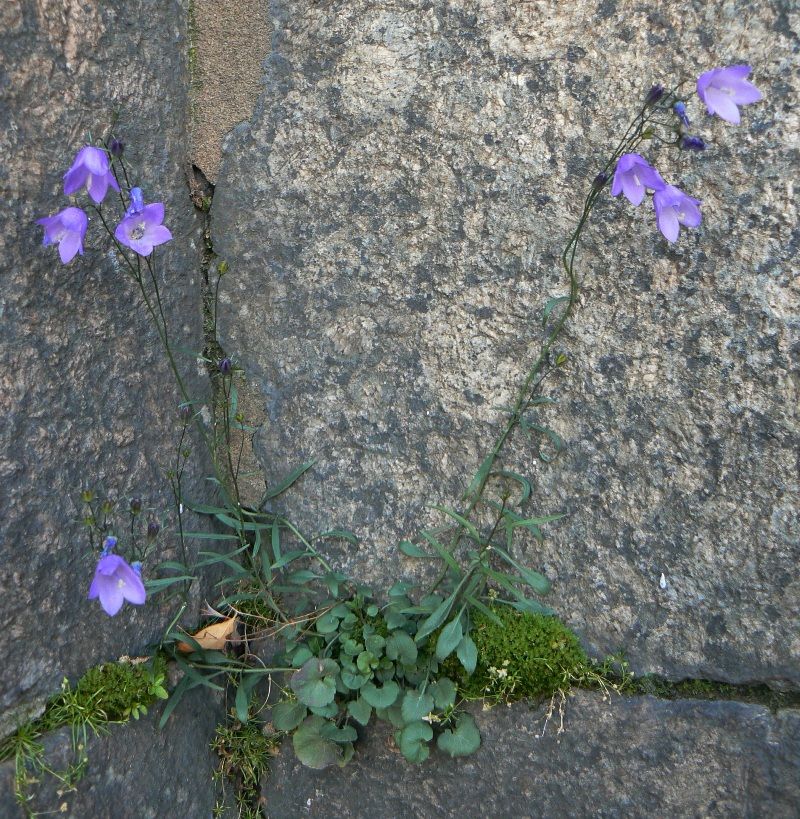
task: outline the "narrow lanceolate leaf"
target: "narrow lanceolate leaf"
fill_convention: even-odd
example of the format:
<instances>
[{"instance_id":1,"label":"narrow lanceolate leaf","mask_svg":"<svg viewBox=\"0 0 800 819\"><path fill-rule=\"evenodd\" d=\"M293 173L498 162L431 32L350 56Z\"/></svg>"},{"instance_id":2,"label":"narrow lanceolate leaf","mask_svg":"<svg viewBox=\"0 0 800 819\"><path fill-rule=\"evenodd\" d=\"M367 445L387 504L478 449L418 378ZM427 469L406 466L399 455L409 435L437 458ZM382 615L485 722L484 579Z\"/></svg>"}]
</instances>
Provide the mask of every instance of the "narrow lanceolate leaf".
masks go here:
<instances>
[{"instance_id":1,"label":"narrow lanceolate leaf","mask_svg":"<svg viewBox=\"0 0 800 819\"><path fill-rule=\"evenodd\" d=\"M287 489L304 473L314 465L315 461L313 460L302 465L293 471L281 481L273 487L268 490L262 498L259 504L259 509L267 501L272 499L280 495Z\"/></svg>"},{"instance_id":2,"label":"narrow lanceolate leaf","mask_svg":"<svg viewBox=\"0 0 800 819\"><path fill-rule=\"evenodd\" d=\"M474 674L477 662L477 647L468 633L463 637L456 650L457 656L468 675Z\"/></svg>"},{"instance_id":3,"label":"narrow lanceolate leaf","mask_svg":"<svg viewBox=\"0 0 800 819\"><path fill-rule=\"evenodd\" d=\"M438 737L437 744L440 749L453 757L470 755L480 747L480 734L472 716L468 714L463 714L458 718L455 730L446 730Z\"/></svg>"},{"instance_id":4,"label":"narrow lanceolate leaf","mask_svg":"<svg viewBox=\"0 0 800 819\"><path fill-rule=\"evenodd\" d=\"M547 322L554 310L559 304L563 304L570 301L570 296L562 296L560 297L555 297L548 300L543 311L542 326L545 326Z\"/></svg>"},{"instance_id":5,"label":"narrow lanceolate leaf","mask_svg":"<svg viewBox=\"0 0 800 819\"><path fill-rule=\"evenodd\" d=\"M528 585L540 594L547 594L550 590L551 586L549 580L541 574L523 566L515 560L504 550L494 545L493 550L516 569Z\"/></svg>"},{"instance_id":6,"label":"narrow lanceolate leaf","mask_svg":"<svg viewBox=\"0 0 800 819\"><path fill-rule=\"evenodd\" d=\"M400 541L399 547L400 551L407 556L419 558L430 558L431 556L417 545L408 540Z\"/></svg>"},{"instance_id":7,"label":"narrow lanceolate leaf","mask_svg":"<svg viewBox=\"0 0 800 819\"><path fill-rule=\"evenodd\" d=\"M462 608L458 615L442 629L437 640L436 651L436 655L439 660L444 660L455 650L462 640L463 634L461 623L461 617L465 608Z\"/></svg>"},{"instance_id":8,"label":"narrow lanceolate leaf","mask_svg":"<svg viewBox=\"0 0 800 819\"><path fill-rule=\"evenodd\" d=\"M443 623L450 611L455 601L455 593L453 593L441 603L427 619L422 624L415 637L415 641L418 643L438 628Z\"/></svg>"}]
</instances>

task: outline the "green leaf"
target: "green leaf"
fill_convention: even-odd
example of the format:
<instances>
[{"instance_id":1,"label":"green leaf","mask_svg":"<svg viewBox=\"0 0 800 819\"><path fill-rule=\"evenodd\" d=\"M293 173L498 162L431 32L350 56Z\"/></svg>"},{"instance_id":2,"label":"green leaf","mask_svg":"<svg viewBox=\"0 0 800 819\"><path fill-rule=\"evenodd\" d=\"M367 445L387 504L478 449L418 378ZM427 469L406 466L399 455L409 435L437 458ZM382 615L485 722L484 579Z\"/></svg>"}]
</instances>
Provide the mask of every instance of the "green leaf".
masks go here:
<instances>
[{"instance_id":1,"label":"green leaf","mask_svg":"<svg viewBox=\"0 0 800 819\"><path fill-rule=\"evenodd\" d=\"M350 671L343 670L341 674L342 681L346 687L352 690L357 690L361 688L371 679L371 675L366 675L356 674Z\"/></svg>"},{"instance_id":2,"label":"green leaf","mask_svg":"<svg viewBox=\"0 0 800 819\"><path fill-rule=\"evenodd\" d=\"M308 709L314 714L327 718L335 718L339 713L339 705L334 701L322 707L313 707Z\"/></svg>"},{"instance_id":3,"label":"green leaf","mask_svg":"<svg viewBox=\"0 0 800 819\"><path fill-rule=\"evenodd\" d=\"M318 619L315 624L315 627L318 633L324 635L333 633L339 628L339 618L336 617L329 612Z\"/></svg>"},{"instance_id":4,"label":"green leaf","mask_svg":"<svg viewBox=\"0 0 800 819\"><path fill-rule=\"evenodd\" d=\"M455 683L450 679L446 677L442 677L428 687L428 692L433 696L436 709L443 711L453 705L455 702L457 691Z\"/></svg>"},{"instance_id":5,"label":"green leaf","mask_svg":"<svg viewBox=\"0 0 800 819\"><path fill-rule=\"evenodd\" d=\"M431 694L413 689L407 691L404 696L401 708L402 716L406 723L411 723L421 720L434 710L434 698Z\"/></svg>"},{"instance_id":6,"label":"green leaf","mask_svg":"<svg viewBox=\"0 0 800 819\"><path fill-rule=\"evenodd\" d=\"M500 470L497 474L503 477L516 481L522 488L522 494L517 503L520 505L529 499L532 491L532 487L530 481L523 476L515 472L507 470Z\"/></svg>"},{"instance_id":7,"label":"green leaf","mask_svg":"<svg viewBox=\"0 0 800 819\"><path fill-rule=\"evenodd\" d=\"M463 499L466 500L472 497L479 492L487 477L495 461L495 454L489 454L484 460L479 467L469 486L464 494Z\"/></svg>"},{"instance_id":8,"label":"green leaf","mask_svg":"<svg viewBox=\"0 0 800 819\"><path fill-rule=\"evenodd\" d=\"M271 710L271 718L274 728L279 731L292 731L307 717L307 709L302 703L294 701L283 701L274 705Z\"/></svg>"},{"instance_id":9,"label":"green leaf","mask_svg":"<svg viewBox=\"0 0 800 819\"><path fill-rule=\"evenodd\" d=\"M472 754L480 747L480 733L471 715L463 714L458 718L455 731L447 730L440 734L437 740L438 747L452 757L465 756Z\"/></svg>"},{"instance_id":10,"label":"green leaf","mask_svg":"<svg viewBox=\"0 0 800 819\"><path fill-rule=\"evenodd\" d=\"M492 546L493 550L517 570L526 583L539 594L546 594L550 591L551 585L548 579L539 573L524 567L515 560L505 551L497 546Z\"/></svg>"},{"instance_id":11,"label":"green leaf","mask_svg":"<svg viewBox=\"0 0 800 819\"><path fill-rule=\"evenodd\" d=\"M465 608L462 608L458 615L442 629L437 640L436 651L436 655L439 660L444 660L455 650L462 640L463 634L463 630L461 624L461 617Z\"/></svg>"},{"instance_id":12,"label":"green leaf","mask_svg":"<svg viewBox=\"0 0 800 819\"><path fill-rule=\"evenodd\" d=\"M354 545L358 545L359 541L358 537L353 533L347 530L335 529L323 532L316 536L315 540L318 539L342 539L347 541Z\"/></svg>"},{"instance_id":13,"label":"green leaf","mask_svg":"<svg viewBox=\"0 0 800 819\"><path fill-rule=\"evenodd\" d=\"M341 747L334 741L321 735L324 726L331 723L316 714L308 717L294 733L292 739L295 754L302 764L314 769L322 769L335 764L343 765L343 752Z\"/></svg>"},{"instance_id":14,"label":"green leaf","mask_svg":"<svg viewBox=\"0 0 800 819\"><path fill-rule=\"evenodd\" d=\"M394 704L400 692L400 688L396 682L391 680L384 683L382 687L378 688L374 683L368 683L362 687L361 694L364 700L375 708L387 708Z\"/></svg>"},{"instance_id":15,"label":"green leaf","mask_svg":"<svg viewBox=\"0 0 800 819\"><path fill-rule=\"evenodd\" d=\"M373 654L376 658L380 658L383 653L384 648L386 644L386 639L378 634L373 634L365 637L365 646L368 651Z\"/></svg>"},{"instance_id":16,"label":"green leaf","mask_svg":"<svg viewBox=\"0 0 800 819\"><path fill-rule=\"evenodd\" d=\"M553 455L546 454L540 447L538 452L538 456L543 462L548 463L553 461L561 451L565 448L565 444L562 438L554 431L547 427L527 422L524 429L533 430L547 437L553 446L555 451Z\"/></svg>"},{"instance_id":17,"label":"green leaf","mask_svg":"<svg viewBox=\"0 0 800 819\"><path fill-rule=\"evenodd\" d=\"M413 665L416 661L418 654L418 650L415 642L405 631L393 631L388 638L386 644L386 655L389 659L394 661L399 660L401 664L408 666Z\"/></svg>"},{"instance_id":18,"label":"green leaf","mask_svg":"<svg viewBox=\"0 0 800 819\"><path fill-rule=\"evenodd\" d=\"M481 543L482 539L475 525L463 516L451 509L450 508L434 504L432 508L442 512L454 520L469 533L470 537L477 543Z\"/></svg>"},{"instance_id":19,"label":"green leaf","mask_svg":"<svg viewBox=\"0 0 800 819\"><path fill-rule=\"evenodd\" d=\"M377 666L377 659L370 651L363 651L358 656L356 663L359 670L365 674L370 674L373 669Z\"/></svg>"},{"instance_id":20,"label":"green leaf","mask_svg":"<svg viewBox=\"0 0 800 819\"><path fill-rule=\"evenodd\" d=\"M353 719L363 726L367 725L370 719L372 712L372 706L362 697L357 698L359 699L348 702L347 707L347 711Z\"/></svg>"},{"instance_id":21,"label":"green leaf","mask_svg":"<svg viewBox=\"0 0 800 819\"><path fill-rule=\"evenodd\" d=\"M313 466L316 460L312 460L297 468L275 486L267 491L258 505L260 509L267 501L278 496L288 489L300 476Z\"/></svg>"},{"instance_id":22,"label":"green leaf","mask_svg":"<svg viewBox=\"0 0 800 819\"><path fill-rule=\"evenodd\" d=\"M312 657L293 675L290 681L290 686L301 702L310 707L324 707L333 701L336 692L335 677L339 670L338 664L334 660Z\"/></svg>"},{"instance_id":23,"label":"green leaf","mask_svg":"<svg viewBox=\"0 0 800 819\"><path fill-rule=\"evenodd\" d=\"M474 674L477 662L477 649L476 645L469 634L465 634L463 637L456 650L457 656L468 675Z\"/></svg>"},{"instance_id":24,"label":"green leaf","mask_svg":"<svg viewBox=\"0 0 800 819\"><path fill-rule=\"evenodd\" d=\"M408 540L400 541L399 548L402 553L410 557L421 558L429 558L433 557L415 544Z\"/></svg>"},{"instance_id":25,"label":"green leaf","mask_svg":"<svg viewBox=\"0 0 800 819\"><path fill-rule=\"evenodd\" d=\"M427 636L439 627L448 615L452 607L455 600L455 593L453 593L441 603L431 615L423 622L415 636L415 640L418 644L423 638Z\"/></svg>"},{"instance_id":26,"label":"green leaf","mask_svg":"<svg viewBox=\"0 0 800 819\"><path fill-rule=\"evenodd\" d=\"M410 762L421 763L428 758L430 751L427 744L432 738L434 732L428 723L420 721L409 724L396 734L396 740L404 757Z\"/></svg>"},{"instance_id":27,"label":"green leaf","mask_svg":"<svg viewBox=\"0 0 800 819\"><path fill-rule=\"evenodd\" d=\"M571 301L569 296L562 296L560 297L554 297L548 300L543 311L542 326L545 326L554 309L560 304Z\"/></svg>"},{"instance_id":28,"label":"green leaf","mask_svg":"<svg viewBox=\"0 0 800 819\"><path fill-rule=\"evenodd\" d=\"M329 739L339 744L351 742L357 740L357 732L352 726L346 725L339 728L332 722L327 722L320 730L320 734L324 739Z\"/></svg>"}]
</instances>

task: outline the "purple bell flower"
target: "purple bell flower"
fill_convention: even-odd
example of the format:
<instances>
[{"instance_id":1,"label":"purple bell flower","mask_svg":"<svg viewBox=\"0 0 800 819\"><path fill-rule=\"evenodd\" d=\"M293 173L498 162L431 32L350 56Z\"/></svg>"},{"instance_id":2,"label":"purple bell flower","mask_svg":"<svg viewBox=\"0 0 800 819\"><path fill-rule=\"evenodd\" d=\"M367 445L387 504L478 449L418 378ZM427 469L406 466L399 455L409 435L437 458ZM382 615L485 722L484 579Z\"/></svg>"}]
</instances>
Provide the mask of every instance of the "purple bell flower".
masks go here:
<instances>
[{"instance_id":1,"label":"purple bell flower","mask_svg":"<svg viewBox=\"0 0 800 819\"><path fill-rule=\"evenodd\" d=\"M61 261L66 264L73 259L76 254L83 254L83 242L88 226L88 218L84 211L76 207L68 207L54 215L37 220L37 224L42 225L44 229L43 245L47 246L58 243Z\"/></svg>"},{"instance_id":2,"label":"purple bell flower","mask_svg":"<svg viewBox=\"0 0 800 819\"><path fill-rule=\"evenodd\" d=\"M739 105L757 102L763 98L761 92L746 79L752 69L747 65L738 65L722 68L716 68L701 74L697 81L697 90L699 98L706 104L709 114L715 114L733 124L740 124Z\"/></svg>"},{"instance_id":3,"label":"purple bell flower","mask_svg":"<svg viewBox=\"0 0 800 819\"><path fill-rule=\"evenodd\" d=\"M680 224L689 227L696 227L700 225L702 219L699 207L702 201L690 197L672 185L667 185L662 189L655 192L653 199L658 228L670 243L677 241L680 231Z\"/></svg>"},{"instance_id":4,"label":"purple bell flower","mask_svg":"<svg viewBox=\"0 0 800 819\"><path fill-rule=\"evenodd\" d=\"M681 150L700 152L704 151L707 146L703 139L697 136L689 135L683 135L680 140L680 146Z\"/></svg>"},{"instance_id":5,"label":"purple bell flower","mask_svg":"<svg viewBox=\"0 0 800 819\"><path fill-rule=\"evenodd\" d=\"M611 189L611 194L616 197L622 192L634 206L638 206L643 200L646 188L657 191L663 189L666 185L660 174L637 153L629 153L620 157L617 163Z\"/></svg>"},{"instance_id":6,"label":"purple bell flower","mask_svg":"<svg viewBox=\"0 0 800 819\"><path fill-rule=\"evenodd\" d=\"M146 593L143 582L135 570L119 555L110 554L100 558L97 565L95 574L89 590L88 599L95 599L99 597L102 608L108 615L113 616L119 612L125 600L136 605L144 605L146 598Z\"/></svg>"},{"instance_id":7,"label":"purple bell flower","mask_svg":"<svg viewBox=\"0 0 800 819\"><path fill-rule=\"evenodd\" d=\"M91 199L97 204L101 204L105 197L109 186L119 192L119 186L111 170L107 154L100 149L90 146L86 146L78 152L72 165L64 176L64 193L69 196L85 186Z\"/></svg>"},{"instance_id":8,"label":"purple bell flower","mask_svg":"<svg viewBox=\"0 0 800 819\"><path fill-rule=\"evenodd\" d=\"M125 216L118 225L115 231L115 237L120 244L128 247L141 256L148 256L155 247L171 240L173 234L162 224L164 217L164 203L154 203L142 207L142 211Z\"/></svg>"}]
</instances>

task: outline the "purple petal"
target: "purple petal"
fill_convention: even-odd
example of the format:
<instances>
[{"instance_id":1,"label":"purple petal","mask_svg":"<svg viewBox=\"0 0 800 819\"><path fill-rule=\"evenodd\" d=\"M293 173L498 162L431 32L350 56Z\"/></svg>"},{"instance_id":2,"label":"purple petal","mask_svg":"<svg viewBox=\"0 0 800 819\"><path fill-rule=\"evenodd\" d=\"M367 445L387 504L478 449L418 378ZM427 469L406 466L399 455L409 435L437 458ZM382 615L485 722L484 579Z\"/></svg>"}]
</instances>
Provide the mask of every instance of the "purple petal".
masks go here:
<instances>
[{"instance_id":1,"label":"purple petal","mask_svg":"<svg viewBox=\"0 0 800 819\"><path fill-rule=\"evenodd\" d=\"M734 83L731 88L732 92L731 97L734 102L738 105L754 103L763 99L763 96L759 89L747 81L742 80Z\"/></svg>"},{"instance_id":2,"label":"purple petal","mask_svg":"<svg viewBox=\"0 0 800 819\"><path fill-rule=\"evenodd\" d=\"M143 208L141 216L147 223L155 225L162 223L164 218L164 203L152 203Z\"/></svg>"},{"instance_id":3,"label":"purple petal","mask_svg":"<svg viewBox=\"0 0 800 819\"><path fill-rule=\"evenodd\" d=\"M709 112L718 115L723 119L734 124L740 124L740 115L737 107L730 95L719 89L711 85L706 91L706 102Z\"/></svg>"},{"instance_id":4,"label":"purple petal","mask_svg":"<svg viewBox=\"0 0 800 819\"><path fill-rule=\"evenodd\" d=\"M611 190L611 196L618 196L622 191L622 178L623 174L618 169L615 173L612 183Z\"/></svg>"},{"instance_id":5,"label":"purple petal","mask_svg":"<svg viewBox=\"0 0 800 819\"><path fill-rule=\"evenodd\" d=\"M682 219L680 220L686 227L695 227L699 226L702 220L702 216L697 203L697 204L687 196L681 207L682 213Z\"/></svg>"},{"instance_id":6,"label":"purple petal","mask_svg":"<svg viewBox=\"0 0 800 819\"><path fill-rule=\"evenodd\" d=\"M657 224L659 229L665 237L671 243L677 241L680 231L679 221L675 209L671 206L667 206L657 210Z\"/></svg>"},{"instance_id":7,"label":"purple petal","mask_svg":"<svg viewBox=\"0 0 800 819\"><path fill-rule=\"evenodd\" d=\"M78 154L76 158L76 163L79 162L87 168L91 174L101 176L106 174L109 169L109 163L107 155L101 150L92 146L85 146Z\"/></svg>"},{"instance_id":8,"label":"purple petal","mask_svg":"<svg viewBox=\"0 0 800 819\"><path fill-rule=\"evenodd\" d=\"M120 590L125 599L136 605L141 605L145 603L146 597L145 587L141 579L129 565L125 564L124 566L117 570L116 575L122 582Z\"/></svg>"},{"instance_id":9,"label":"purple petal","mask_svg":"<svg viewBox=\"0 0 800 819\"><path fill-rule=\"evenodd\" d=\"M88 599L96 599L99 595L99 581L97 573L96 573L91 583L88 595Z\"/></svg>"},{"instance_id":10,"label":"purple petal","mask_svg":"<svg viewBox=\"0 0 800 819\"><path fill-rule=\"evenodd\" d=\"M632 176L632 172L627 172L622 178L621 182L623 191L625 195L634 206L638 206L643 200L645 193L645 189L643 185L636 183Z\"/></svg>"},{"instance_id":11,"label":"purple petal","mask_svg":"<svg viewBox=\"0 0 800 819\"><path fill-rule=\"evenodd\" d=\"M89 178L88 189L89 196L96 204L100 204L105 197L108 189L108 179L107 175L96 175L92 174Z\"/></svg>"},{"instance_id":12,"label":"purple petal","mask_svg":"<svg viewBox=\"0 0 800 819\"><path fill-rule=\"evenodd\" d=\"M59 244L59 254L62 262L66 264L71 261L78 252L82 252L82 245L80 236L76 233L70 232L63 238Z\"/></svg>"},{"instance_id":13,"label":"purple petal","mask_svg":"<svg viewBox=\"0 0 800 819\"><path fill-rule=\"evenodd\" d=\"M64 175L64 194L69 195L73 194L84 186L90 173L84 166L74 166Z\"/></svg>"},{"instance_id":14,"label":"purple petal","mask_svg":"<svg viewBox=\"0 0 800 819\"><path fill-rule=\"evenodd\" d=\"M99 584L99 596L101 605L108 615L113 616L117 614L123 605L124 599L123 593L117 581L116 577L112 576L107 578L104 577Z\"/></svg>"},{"instance_id":15,"label":"purple petal","mask_svg":"<svg viewBox=\"0 0 800 819\"><path fill-rule=\"evenodd\" d=\"M162 225L154 225L147 230L146 237L152 246L157 246L172 240L172 235L168 228Z\"/></svg>"},{"instance_id":16,"label":"purple petal","mask_svg":"<svg viewBox=\"0 0 800 819\"><path fill-rule=\"evenodd\" d=\"M735 65L719 69L716 69L720 76L724 76L725 79L733 79L735 80L744 79L751 73L752 69L750 65Z\"/></svg>"}]
</instances>

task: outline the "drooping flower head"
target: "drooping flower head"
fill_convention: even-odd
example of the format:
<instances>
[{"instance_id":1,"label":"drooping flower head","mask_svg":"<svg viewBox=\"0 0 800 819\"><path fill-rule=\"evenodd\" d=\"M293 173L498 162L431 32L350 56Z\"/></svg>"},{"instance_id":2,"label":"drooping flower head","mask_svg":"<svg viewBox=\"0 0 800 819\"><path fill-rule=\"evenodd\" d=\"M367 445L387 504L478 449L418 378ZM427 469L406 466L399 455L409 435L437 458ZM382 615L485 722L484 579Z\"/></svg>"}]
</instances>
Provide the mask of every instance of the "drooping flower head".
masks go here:
<instances>
[{"instance_id":1,"label":"drooping flower head","mask_svg":"<svg viewBox=\"0 0 800 819\"><path fill-rule=\"evenodd\" d=\"M113 554L109 554L99 558L94 577L89 590L88 599L95 599L99 597L102 608L108 615L113 616L119 612L125 600L136 605L145 604L146 596L144 585L139 575L121 556Z\"/></svg>"},{"instance_id":2,"label":"drooping flower head","mask_svg":"<svg viewBox=\"0 0 800 819\"><path fill-rule=\"evenodd\" d=\"M64 193L69 196L85 186L90 197L96 204L100 204L105 197L109 186L115 190L119 191L119 186L111 170L107 154L101 150L92 146L86 146L78 152L72 165L64 176Z\"/></svg>"},{"instance_id":3,"label":"drooping flower head","mask_svg":"<svg viewBox=\"0 0 800 819\"><path fill-rule=\"evenodd\" d=\"M715 114L733 124L740 124L740 114L737 106L757 102L763 98L761 92L746 79L753 69L747 65L738 65L713 69L700 75L697 81L697 90L699 98L706 104L709 114Z\"/></svg>"},{"instance_id":4,"label":"drooping flower head","mask_svg":"<svg viewBox=\"0 0 800 819\"><path fill-rule=\"evenodd\" d=\"M154 203L142 207L141 211L127 215L121 220L115 231L115 238L123 245L128 247L141 256L148 256L155 247L171 240L173 234L162 224L164 217L164 203Z\"/></svg>"},{"instance_id":5,"label":"drooping flower head","mask_svg":"<svg viewBox=\"0 0 800 819\"><path fill-rule=\"evenodd\" d=\"M616 197L622 192L634 206L638 206L644 198L646 187L655 191L663 189L666 185L658 172L637 153L628 153L620 157L617 163L611 189L611 194Z\"/></svg>"},{"instance_id":6,"label":"drooping flower head","mask_svg":"<svg viewBox=\"0 0 800 819\"><path fill-rule=\"evenodd\" d=\"M88 226L88 218L84 211L76 207L69 207L54 215L37 220L37 224L42 225L44 229L43 245L47 246L58 243L60 259L65 264L72 260L77 253L83 254L83 242Z\"/></svg>"},{"instance_id":7,"label":"drooping flower head","mask_svg":"<svg viewBox=\"0 0 800 819\"><path fill-rule=\"evenodd\" d=\"M677 241L680 231L680 224L689 227L696 227L700 225L702 219L699 207L702 201L690 197L672 185L666 185L663 189L656 191L653 198L658 228L669 242Z\"/></svg>"}]
</instances>

